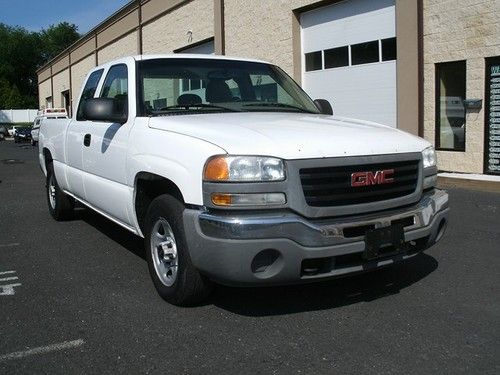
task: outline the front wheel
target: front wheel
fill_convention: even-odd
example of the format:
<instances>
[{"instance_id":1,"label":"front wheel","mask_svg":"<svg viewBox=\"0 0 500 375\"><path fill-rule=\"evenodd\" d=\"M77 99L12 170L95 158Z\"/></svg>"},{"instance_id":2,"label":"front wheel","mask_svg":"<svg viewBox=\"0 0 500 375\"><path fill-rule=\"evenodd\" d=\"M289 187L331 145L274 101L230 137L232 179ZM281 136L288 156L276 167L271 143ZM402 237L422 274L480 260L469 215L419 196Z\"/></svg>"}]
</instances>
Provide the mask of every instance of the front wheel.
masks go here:
<instances>
[{"instance_id":1,"label":"front wheel","mask_svg":"<svg viewBox=\"0 0 500 375\"><path fill-rule=\"evenodd\" d=\"M47 166L46 192L49 211L51 215L55 220L60 221L65 220L70 218L74 211L74 199L63 192L60 188L57 182L52 163Z\"/></svg>"},{"instance_id":2,"label":"front wheel","mask_svg":"<svg viewBox=\"0 0 500 375\"><path fill-rule=\"evenodd\" d=\"M212 289L212 283L197 270L192 264L187 246L182 217L184 206L180 201L169 195L161 195L152 201L148 209L145 220L145 247L149 271L154 285L161 297L170 303L181 306L197 304L208 297Z\"/></svg>"}]
</instances>

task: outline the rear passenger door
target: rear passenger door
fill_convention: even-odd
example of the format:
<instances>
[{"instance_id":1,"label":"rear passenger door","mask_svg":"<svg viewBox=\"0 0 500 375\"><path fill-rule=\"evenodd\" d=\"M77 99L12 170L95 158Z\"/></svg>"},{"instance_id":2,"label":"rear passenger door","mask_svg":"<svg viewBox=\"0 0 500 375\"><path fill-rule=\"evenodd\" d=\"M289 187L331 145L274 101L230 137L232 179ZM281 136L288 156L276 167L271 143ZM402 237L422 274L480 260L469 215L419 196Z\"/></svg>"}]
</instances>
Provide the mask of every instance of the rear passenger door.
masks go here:
<instances>
[{"instance_id":1,"label":"rear passenger door","mask_svg":"<svg viewBox=\"0 0 500 375\"><path fill-rule=\"evenodd\" d=\"M83 168L82 151L84 147L84 137L92 128L92 122L88 121L83 118L83 105L86 100L94 97L99 83L105 69L100 69L91 73L88 77L81 95L76 113L68 126L65 143L66 147L67 169L66 173L68 186L69 191L79 198L85 200L86 198L83 180L83 176L84 172Z\"/></svg>"},{"instance_id":2,"label":"rear passenger door","mask_svg":"<svg viewBox=\"0 0 500 375\"><path fill-rule=\"evenodd\" d=\"M129 114L127 122L123 124L107 122L92 122L85 136L91 139L83 149L84 184L87 202L126 225L131 223L127 211L130 200L130 192L127 186L126 161L127 156L128 136L134 118ZM120 101L129 113L129 91L128 68L126 64L118 64L110 67L107 71L98 97L111 98Z\"/></svg>"}]
</instances>

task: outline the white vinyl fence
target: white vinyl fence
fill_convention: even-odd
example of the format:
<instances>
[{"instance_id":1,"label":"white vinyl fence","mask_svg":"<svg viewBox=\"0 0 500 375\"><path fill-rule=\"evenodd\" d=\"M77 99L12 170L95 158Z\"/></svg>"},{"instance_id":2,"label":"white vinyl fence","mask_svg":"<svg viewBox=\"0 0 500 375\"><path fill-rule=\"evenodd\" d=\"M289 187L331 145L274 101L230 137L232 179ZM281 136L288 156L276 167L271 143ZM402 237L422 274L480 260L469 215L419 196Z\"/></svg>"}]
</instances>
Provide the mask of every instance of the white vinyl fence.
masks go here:
<instances>
[{"instance_id":1,"label":"white vinyl fence","mask_svg":"<svg viewBox=\"0 0 500 375\"><path fill-rule=\"evenodd\" d=\"M37 114L37 109L6 109L4 110L0 110L0 123L22 123L33 122Z\"/></svg>"}]
</instances>

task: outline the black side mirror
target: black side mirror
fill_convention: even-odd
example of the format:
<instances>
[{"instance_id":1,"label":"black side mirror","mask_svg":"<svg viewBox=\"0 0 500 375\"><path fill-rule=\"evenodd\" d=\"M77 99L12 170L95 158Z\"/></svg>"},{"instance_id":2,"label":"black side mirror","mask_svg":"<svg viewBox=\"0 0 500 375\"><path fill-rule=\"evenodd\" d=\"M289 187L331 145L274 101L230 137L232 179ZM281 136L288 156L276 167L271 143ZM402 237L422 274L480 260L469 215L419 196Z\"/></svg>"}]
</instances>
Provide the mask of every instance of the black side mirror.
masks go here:
<instances>
[{"instance_id":1,"label":"black side mirror","mask_svg":"<svg viewBox=\"0 0 500 375\"><path fill-rule=\"evenodd\" d=\"M322 114L329 115L333 115L333 110L331 105L328 100L322 99L317 99L313 101Z\"/></svg>"},{"instance_id":2,"label":"black side mirror","mask_svg":"<svg viewBox=\"0 0 500 375\"><path fill-rule=\"evenodd\" d=\"M83 116L85 120L104 122L110 122L124 124L128 118L128 106L126 97L124 98L93 98L85 100L83 107Z\"/></svg>"}]
</instances>

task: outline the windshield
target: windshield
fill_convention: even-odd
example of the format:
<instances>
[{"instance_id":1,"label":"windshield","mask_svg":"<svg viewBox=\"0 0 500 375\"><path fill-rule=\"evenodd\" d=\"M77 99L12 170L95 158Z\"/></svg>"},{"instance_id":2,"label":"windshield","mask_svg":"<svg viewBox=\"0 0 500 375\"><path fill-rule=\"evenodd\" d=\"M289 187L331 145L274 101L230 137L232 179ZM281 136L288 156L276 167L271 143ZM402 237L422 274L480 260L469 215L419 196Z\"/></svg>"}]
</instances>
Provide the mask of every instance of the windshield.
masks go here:
<instances>
[{"instance_id":1,"label":"windshield","mask_svg":"<svg viewBox=\"0 0 500 375\"><path fill-rule=\"evenodd\" d=\"M285 73L279 68L269 64L239 61L212 59L188 59L184 58L174 59L170 58L139 61L138 66L139 88L139 111L142 116L149 116L222 112L295 112L320 113L313 102L301 88Z\"/></svg>"}]
</instances>

